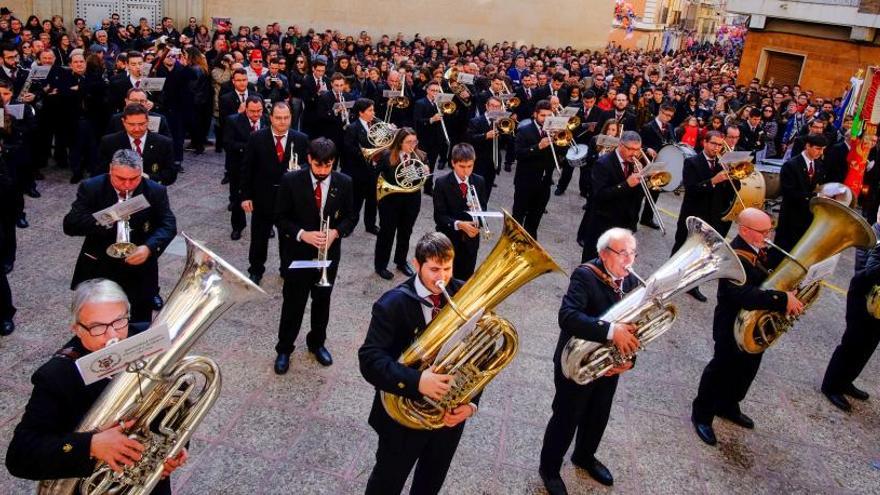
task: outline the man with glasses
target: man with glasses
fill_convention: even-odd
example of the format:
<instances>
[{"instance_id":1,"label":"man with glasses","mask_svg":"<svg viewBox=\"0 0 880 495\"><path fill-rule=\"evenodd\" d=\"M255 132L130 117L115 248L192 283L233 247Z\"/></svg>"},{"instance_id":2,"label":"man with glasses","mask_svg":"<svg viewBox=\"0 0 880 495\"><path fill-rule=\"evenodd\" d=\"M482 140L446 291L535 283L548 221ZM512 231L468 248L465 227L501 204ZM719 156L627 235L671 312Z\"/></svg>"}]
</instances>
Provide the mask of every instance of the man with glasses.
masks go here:
<instances>
[{"instance_id":1,"label":"man with glasses","mask_svg":"<svg viewBox=\"0 0 880 495\"><path fill-rule=\"evenodd\" d=\"M166 188L152 180L143 178L143 162L140 155L129 149L120 149L113 154L108 172L88 179L80 183L76 199L64 219L63 226L66 235L85 237L74 271L71 288L76 288L82 281L97 278L105 278L115 281L123 288L132 304L131 319L138 322L151 320L153 304L158 278L158 268L157 259L176 234L176 219L170 208ZM92 214L125 200L142 194L149 203L148 208L132 214L128 220L130 231L130 240L136 247L132 253L124 258L115 258L108 255L107 248L117 242L117 233L122 227L118 221L107 227L98 224Z\"/></svg>"},{"instance_id":2,"label":"man with glasses","mask_svg":"<svg viewBox=\"0 0 880 495\"><path fill-rule=\"evenodd\" d=\"M127 436L124 429L133 425L133 419L124 425L114 424L98 431L78 432L74 430L110 381L109 377L86 386L74 361L110 344L146 330L147 323L129 323L129 301L121 286L105 278L83 281L76 288L71 306L71 330L75 336L32 375L33 390L20 423L16 427L6 455L8 469L13 476L34 480L47 480L86 477L92 474L96 460L105 462L117 472L139 460L146 449L143 444ZM184 448L174 459L166 459L162 479L153 491L153 495L171 494L169 474L185 463L189 454Z\"/></svg>"},{"instance_id":3,"label":"man with glasses","mask_svg":"<svg viewBox=\"0 0 880 495\"><path fill-rule=\"evenodd\" d=\"M754 421L740 410L740 403L745 397L759 369L763 353L752 354L741 350L735 340L734 326L738 313L742 310L768 310L795 316L803 312L804 306L797 298L794 291L785 292L761 289L761 285L768 276L767 239L773 231L771 217L759 209L747 208L737 218L739 233L730 244L737 254L745 270L747 277L745 284L739 285L728 279L719 280L717 300L713 324L714 356L704 369L700 382L697 396L692 404L692 421L699 439L713 447L717 442L712 425L713 417L719 416L747 429L754 428Z\"/></svg>"},{"instance_id":4,"label":"man with glasses","mask_svg":"<svg viewBox=\"0 0 880 495\"><path fill-rule=\"evenodd\" d=\"M173 143L170 137L148 131L150 114L144 106L135 102L126 106L121 115L122 131L106 135L101 140L99 150L99 160L98 169L100 173L106 171L116 150L129 149L135 151L146 165L145 171L152 180L162 185L169 186L175 182L178 172L173 160Z\"/></svg>"},{"instance_id":5,"label":"man with glasses","mask_svg":"<svg viewBox=\"0 0 880 495\"><path fill-rule=\"evenodd\" d=\"M629 364L614 368L602 377L584 385L579 385L564 376L561 369L561 353L570 338L578 338L602 344L611 343L624 355L634 354L639 346L639 341L633 334L637 327L631 324L601 320L601 315L639 285L638 279L630 270L637 256L637 243L631 231L621 228L612 228L602 233L594 246L599 256L575 269L560 308L558 318L561 331L553 358L555 391L551 417L546 428L540 459L539 473L550 495L568 494L560 475L563 458L574 438L575 444L571 458L572 464L584 470L599 483L608 486L613 485L613 477L608 468L594 457L609 419L619 374L633 366Z\"/></svg>"},{"instance_id":6,"label":"man with glasses","mask_svg":"<svg viewBox=\"0 0 880 495\"><path fill-rule=\"evenodd\" d=\"M171 132L165 116L159 113L152 111L155 106L153 102L148 99L148 94L142 89L132 88L129 89L124 101L124 107L135 104L141 105L148 110L148 117L159 119L158 133L171 139ZM105 134L106 135L122 131L125 129L123 123L123 113L121 111L112 115L106 129Z\"/></svg>"}]
</instances>

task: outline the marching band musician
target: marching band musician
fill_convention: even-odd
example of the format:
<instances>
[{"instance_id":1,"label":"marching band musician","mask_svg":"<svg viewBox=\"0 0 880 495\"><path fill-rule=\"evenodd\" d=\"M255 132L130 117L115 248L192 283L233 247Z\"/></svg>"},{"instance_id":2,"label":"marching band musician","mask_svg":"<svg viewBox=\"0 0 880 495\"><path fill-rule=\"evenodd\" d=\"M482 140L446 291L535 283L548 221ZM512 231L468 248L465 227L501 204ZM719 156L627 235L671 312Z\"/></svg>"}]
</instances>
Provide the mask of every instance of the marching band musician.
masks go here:
<instances>
[{"instance_id":1,"label":"marching band musician","mask_svg":"<svg viewBox=\"0 0 880 495\"><path fill-rule=\"evenodd\" d=\"M269 117L271 125L254 132L249 136L241 167L241 206L245 213L251 213L251 235L248 258L250 279L259 285L265 270L269 238L274 235L273 228L273 220L277 191L282 177L288 170L292 160L303 164L308 144L308 136L290 128L292 117L289 105L284 102L278 102L272 106ZM279 241L279 252L283 252L282 242ZM279 270L283 274L286 267L282 264Z\"/></svg>"},{"instance_id":2,"label":"marching band musician","mask_svg":"<svg viewBox=\"0 0 880 495\"><path fill-rule=\"evenodd\" d=\"M581 195L586 198L586 202L582 208L585 212L582 217L577 234L577 241L580 247L584 248L584 241L589 223L590 216L586 213L589 209L592 196L592 171L599 159L609 152L608 148L598 146L600 136L610 136L615 138L619 138L621 133L619 123L613 119L609 119L604 122L599 133L590 139L588 144L589 150L584 167L579 178Z\"/></svg>"},{"instance_id":3,"label":"marching band musician","mask_svg":"<svg viewBox=\"0 0 880 495\"><path fill-rule=\"evenodd\" d=\"M595 245L601 234L612 227L620 227L635 231L644 192L640 185L641 177L636 171L634 163L641 151L641 137L635 131L624 131L615 152L606 154L597 161L592 171L592 191L588 209L584 214L588 218L583 240L582 263L594 258L598 255Z\"/></svg>"},{"instance_id":4,"label":"marching band musician","mask_svg":"<svg viewBox=\"0 0 880 495\"><path fill-rule=\"evenodd\" d=\"M643 148L645 152L652 160L656 158L658 153L665 145L674 143L675 139L672 128L670 123L675 115L675 107L668 103L663 103L660 107L659 111L656 117L642 127L640 134L643 141ZM646 199L641 212L640 224L653 229L659 229L659 226L653 216L653 211ZM650 194L655 205L661 192L652 190Z\"/></svg>"},{"instance_id":5,"label":"marching band musician","mask_svg":"<svg viewBox=\"0 0 880 495\"><path fill-rule=\"evenodd\" d=\"M597 126L601 123L604 112L596 106L596 95L592 90L588 90L583 93L582 102L572 102L571 104L579 103L577 116L581 122L574 136L576 144L588 144L598 131ZM565 192L571 180L574 170L567 162L562 167L562 172L553 195L560 196ZM579 190L582 197L586 198L588 193L590 180L590 168L582 167L579 172Z\"/></svg>"},{"instance_id":6,"label":"marching band musician","mask_svg":"<svg viewBox=\"0 0 880 495\"><path fill-rule=\"evenodd\" d=\"M268 126L268 121L264 115L264 102L260 96L255 94L250 94L239 108L242 110L225 117L226 121L223 126L226 170L229 188L229 208L231 212L231 240L240 240L243 230L247 225L245 213L242 208L241 189L241 169L240 165L244 159L248 141L251 135ZM240 69L232 76L237 79L246 81L244 70ZM235 91L228 94L238 96Z\"/></svg>"},{"instance_id":7,"label":"marching band musician","mask_svg":"<svg viewBox=\"0 0 880 495\"><path fill-rule=\"evenodd\" d=\"M685 190L677 223L674 243L671 252L675 253L686 241L688 233L686 219L690 216L695 216L704 220L724 238L730 228L731 222L722 220L722 218L735 199L735 193L727 177L727 173L719 162L719 153L723 147L724 139L719 131L709 131L703 139L703 152L684 160L682 184ZM699 287L695 287L687 293L700 302L706 302L708 298L700 292Z\"/></svg>"},{"instance_id":8,"label":"marching band musician","mask_svg":"<svg viewBox=\"0 0 880 495\"><path fill-rule=\"evenodd\" d=\"M495 183L496 171L496 165L495 160L501 160L500 151L498 156L493 156L494 150L501 149L500 141L496 145L496 140L500 140L501 132L493 124L493 120L486 117L485 112L493 112L502 111L502 105L500 100L494 96L487 99L484 114L475 116L469 121L466 133L467 140L473 147L475 151L475 172L485 180L486 188L486 201L488 201Z\"/></svg>"},{"instance_id":9,"label":"marching band musician","mask_svg":"<svg viewBox=\"0 0 880 495\"><path fill-rule=\"evenodd\" d=\"M692 421L699 439L713 447L717 442L712 424L714 416L719 416L747 429L755 428L753 420L741 411L740 405L757 373L764 353L751 354L739 348L734 335L734 324L740 310L756 310L761 309L797 315L803 311L804 305L797 299L794 291L785 292L760 289L761 285L769 274L765 241L773 230L770 216L755 208L747 208L737 216L738 234L730 244L738 256L746 272L746 282L740 286L728 279L720 279L713 324L714 355L703 371L697 395L692 404Z\"/></svg>"},{"instance_id":10,"label":"marching band musician","mask_svg":"<svg viewBox=\"0 0 880 495\"><path fill-rule=\"evenodd\" d=\"M878 326L878 309L874 308L873 313L868 311L868 297L872 290L880 285L880 250L876 246L867 252L867 258L862 269L857 270L850 282L846 305L846 328L840 343L835 350L827 367L823 381L821 391L833 405L848 413L852 407L845 395L863 401L869 399L869 394L855 386L853 382L859 376L880 342L880 334L877 330ZM874 232L880 239L880 222L876 222L871 226Z\"/></svg>"},{"instance_id":11,"label":"marching band musician","mask_svg":"<svg viewBox=\"0 0 880 495\"><path fill-rule=\"evenodd\" d=\"M71 289L75 289L80 282L95 278L107 278L119 284L125 291L131 304L131 320L137 322L151 321L153 304L158 278L158 258L176 234L176 219L170 207L166 188L154 181L143 178L143 162L141 156L132 150L120 149L114 153L108 172L88 179L80 183L75 200L62 222L65 235L85 237L73 274ZM149 207L133 214L129 220L131 242L137 246L134 252L122 260L107 255L107 248L117 242L117 224L113 223L109 229L96 223L93 214L124 200L127 194L134 198L141 193L149 203Z\"/></svg>"},{"instance_id":12,"label":"marching band musician","mask_svg":"<svg viewBox=\"0 0 880 495\"><path fill-rule=\"evenodd\" d=\"M367 232L378 236L380 232L376 225L377 202L376 197L376 182L377 176L374 164L370 163L364 156L362 150L373 147L369 139L369 128L375 118L375 106L372 100L360 98L355 103L351 110L358 117L345 127L342 151L342 172L346 174L352 179L353 187L353 204L356 215L359 219L362 206L364 210L364 224Z\"/></svg>"},{"instance_id":13,"label":"marching band musician","mask_svg":"<svg viewBox=\"0 0 880 495\"><path fill-rule=\"evenodd\" d=\"M410 238L421 207L421 195L419 190L389 194L378 203L380 225L375 247L374 260L374 269L382 279L391 280L394 276L387 268L396 234L396 247L393 258L397 269L407 277L411 277L414 273L407 259ZM425 155L418 148L418 139L414 130L406 127L397 131L389 149L383 151L378 163L378 170L387 182L393 185L397 183L395 173L399 165L410 159L414 159L424 163ZM371 190L375 203L375 186Z\"/></svg>"},{"instance_id":14,"label":"marching band musician","mask_svg":"<svg viewBox=\"0 0 880 495\"><path fill-rule=\"evenodd\" d=\"M459 143L454 146L451 155L453 171L438 179L434 196L434 219L436 223L436 230L447 236L452 242L455 252L453 267L453 275L456 279L465 281L469 279L475 270L480 241L480 221L486 222L486 218L478 219L468 215L472 208L468 203L468 191L472 185L475 189L481 210L486 211L488 196L486 183L480 175L473 173L475 157L474 147L467 143Z\"/></svg>"},{"instance_id":15,"label":"marching band musician","mask_svg":"<svg viewBox=\"0 0 880 495\"><path fill-rule=\"evenodd\" d=\"M604 321L599 317L623 298L625 294L638 286L638 279L629 270L636 257L636 240L629 229L613 228L604 232L599 238L595 247L599 256L576 268L572 275L569 287L562 301L558 318L561 331L553 358L555 391L552 407L553 412L546 429L541 452L539 473L550 495L565 495L567 490L560 476L564 455L575 437L575 445L571 460L574 465L583 469L598 482L607 486L613 485L613 476L606 466L594 457L606 427L620 374L632 367L631 363L613 369L603 376L585 385L579 385L564 376L561 369L561 353L570 338L578 338L600 343L612 342L623 355L633 354L639 348L639 341L633 334L636 328L633 324Z\"/></svg>"},{"instance_id":16,"label":"marching band musician","mask_svg":"<svg viewBox=\"0 0 880 495\"><path fill-rule=\"evenodd\" d=\"M148 131L149 111L141 104L131 104L126 106L122 113L122 124L124 130L103 136L101 140L99 149L100 163L98 170L103 174L107 171L115 152L122 149L129 149L136 152L147 166L144 172L148 174L151 179L160 184L170 186L176 181L178 173L173 157L173 144L171 138Z\"/></svg>"},{"instance_id":17,"label":"marching band musician","mask_svg":"<svg viewBox=\"0 0 880 495\"><path fill-rule=\"evenodd\" d=\"M464 421L476 413L479 394L470 404L463 404L446 414L443 420L446 427L433 430L417 430L404 427L387 414L382 405L379 392L401 395L416 400L426 397L439 401L450 389L453 376L434 373L431 368L420 371L405 366L398 362L398 357L428 326L446 303L436 282L442 281L452 298L464 283L452 277L454 253L452 242L442 233L427 233L417 243L414 260L416 275L382 295L373 306L371 319L366 338L358 353L361 373L368 382L377 388L368 421L379 437L376 460L366 488L366 495L399 494L415 465L410 495L435 494L440 491L464 429Z\"/></svg>"},{"instance_id":18,"label":"marching band musician","mask_svg":"<svg viewBox=\"0 0 880 495\"><path fill-rule=\"evenodd\" d=\"M117 472L141 459L146 446L126 435L124 428L132 426L134 419L124 425L114 424L100 431L76 432L77 426L111 380L106 378L86 386L74 361L104 347L112 340L121 340L146 330L149 324L133 322L128 299L122 288L114 282L106 279L91 279L78 284L73 295L70 328L74 336L32 375L33 389L20 422L16 427L6 455L6 466L13 476L35 480L48 480L87 477L93 473L97 461L103 461ZM153 495L171 495L169 474L186 463L188 454L185 448L176 457L165 461L162 479L152 491Z\"/></svg>"},{"instance_id":19,"label":"marching band musician","mask_svg":"<svg viewBox=\"0 0 880 495\"><path fill-rule=\"evenodd\" d=\"M283 279L283 297L274 369L276 374L285 374L288 370L290 357L301 326L306 304L311 296L311 330L306 337L308 349L322 366L330 366L333 358L325 346L331 296L341 257L341 239L350 235L357 221L352 204L352 180L343 173L332 171L337 156L336 147L330 139L318 138L309 143L307 155L308 168L285 174L279 187L274 211L276 224L279 230ZM325 249L331 264L326 270L330 287L315 286L322 276L321 269L289 269L293 260L314 260L320 249ZM324 219L329 221L328 233L320 230Z\"/></svg>"},{"instance_id":20,"label":"marching band musician","mask_svg":"<svg viewBox=\"0 0 880 495\"><path fill-rule=\"evenodd\" d=\"M819 135L806 135L804 151L783 164L779 176L782 199L778 221L777 232L775 243L783 250L790 251L797 242L807 230L813 218L809 205L818 185L824 183L825 171L821 158L827 143L826 137ZM774 258L779 259L781 255L777 254Z\"/></svg>"},{"instance_id":21,"label":"marching band musician","mask_svg":"<svg viewBox=\"0 0 880 495\"><path fill-rule=\"evenodd\" d=\"M487 89L479 94L478 101L479 107L491 111L486 108L491 98L496 98L501 102L500 95L505 94L506 77L500 73L496 73L492 78ZM511 171L515 156L515 144L513 136L504 135L497 136L499 149L505 150L504 157L504 167L506 171ZM501 103L501 106L498 110L509 110L511 113L511 118L517 119L516 109L509 109L505 103ZM498 163L496 167L497 170L500 170L501 163ZM500 152L497 160L502 160ZM494 185L494 172L491 180ZM485 173L483 177L489 180ZM467 136L470 137L469 131Z\"/></svg>"},{"instance_id":22,"label":"marching band musician","mask_svg":"<svg viewBox=\"0 0 880 495\"><path fill-rule=\"evenodd\" d=\"M447 143L443 131L443 114L439 112L435 100L440 91L441 87L436 81L428 82L426 89L427 93L425 97L416 101L413 116L419 141L427 155L427 164L432 174L437 164L438 168L444 168L436 163L439 158L442 163L446 160ZM430 196L433 192L433 175L428 178L424 188L424 193Z\"/></svg>"},{"instance_id":23,"label":"marching band musician","mask_svg":"<svg viewBox=\"0 0 880 495\"><path fill-rule=\"evenodd\" d=\"M331 77L330 90L319 95L318 99L321 136L332 140L338 149L342 149L344 129L349 124L352 111L343 106L344 102L353 100L352 95L345 91L345 76L340 73L336 73Z\"/></svg>"},{"instance_id":24,"label":"marching band musician","mask_svg":"<svg viewBox=\"0 0 880 495\"><path fill-rule=\"evenodd\" d=\"M386 80L380 83L378 87L378 97L375 101L377 102L377 112L382 116L386 115L387 107L389 103L389 98L384 97L383 93L387 90L398 91L403 91L402 96L409 98L413 95L407 96L405 86L401 81L401 76L399 72L395 70L391 70L388 74ZM390 112L389 123L396 125L399 128L412 125L412 119L413 105L409 105L406 109L393 106Z\"/></svg>"},{"instance_id":25,"label":"marching band musician","mask_svg":"<svg viewBox=\"0 0 880 495\"><path fill-rule=\"evenodd\" d=\"M311 62L312 70L312 74L303 78L302 98L304 109L304 114L302 120L303 129L305 133L317 135L320 131L319 103L319 99L321 95L329 90L330 84L329 78L326 75L327 62L323 56L319 56Z\"/></svg>"},{"instance_id":26,"label":"marching band musician","mask_svg":"<svg viewBox=\"0 0 880 495\"><path fill-rule=\"evenodd\" d=\"M544 99L536 103L532 122L518 127L515 139L517 165L514 177L514 196L512 210L512 216L533 238L537 239L537 231L550 197L555 165L552 153L556 150L551 145L551 138L543 129L545 119L553 115L550 100Z\"/></svg>"},{"instance_id":27,"label":"marching band musician","mask_svg":"<svg viewBox=\"0 0 880 495\"><path fill-rule=\"evenodd\" d=\"M125 106L133 104L139 104L145 107L149 113L149 117L154 117L159 119L158 133L172 139L171 131L165 116L159 113L153 111L154 105L148 98L146 91L138 88L130 88L125 98ZM106 126L105 135L125 130L122 122L123 112L121 111L112 115Z\"/></svg>"}]
</instances>

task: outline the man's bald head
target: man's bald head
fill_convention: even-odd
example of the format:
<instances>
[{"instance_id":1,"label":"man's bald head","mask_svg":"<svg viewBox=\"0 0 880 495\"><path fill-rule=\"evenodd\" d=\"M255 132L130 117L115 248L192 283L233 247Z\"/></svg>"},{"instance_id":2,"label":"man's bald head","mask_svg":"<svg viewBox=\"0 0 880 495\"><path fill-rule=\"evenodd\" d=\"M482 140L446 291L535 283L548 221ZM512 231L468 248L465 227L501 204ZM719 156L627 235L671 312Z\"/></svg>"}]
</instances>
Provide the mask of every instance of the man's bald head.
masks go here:
<instances>
[{"instance_id":1,"label":"man's bald head","mask_svg":"<svg viewBox=\"0 0 880 495\"><path fill-rule=\"evenodd\" d=\"M738 215L737 220L739 227L739 235L747 242L751 245L760 248L765 247L767 238L772 230L773 226L771 217L765 212L759 209L753 208L746 208Z\"/></svg>"}]
</instances>

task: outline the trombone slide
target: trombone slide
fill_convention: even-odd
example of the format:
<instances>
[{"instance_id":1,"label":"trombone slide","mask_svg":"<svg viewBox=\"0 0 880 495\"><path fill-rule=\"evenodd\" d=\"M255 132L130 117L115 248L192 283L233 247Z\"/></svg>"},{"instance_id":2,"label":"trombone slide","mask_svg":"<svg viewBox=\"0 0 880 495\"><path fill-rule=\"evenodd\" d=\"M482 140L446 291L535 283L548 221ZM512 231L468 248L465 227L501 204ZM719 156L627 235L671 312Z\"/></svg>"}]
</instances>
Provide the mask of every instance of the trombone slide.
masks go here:
<instances>
[{"instance_id":1,"label":"trombone slide","mask_svg":"<svg viewBox=\"0 0 880 495\"><path fill-rule=\"evenodd\" d=\"M651 195L651 191L647 184L645 177L643 175L643 168L639 159L633 160L640 177L640 181L646 200L650 206L653 214L660 228L662 234L666 235L667 232L663 221L659 211ZM640 151L642 157L649 166L653 163L643 151Z\"/></svg>"}]
</instances>

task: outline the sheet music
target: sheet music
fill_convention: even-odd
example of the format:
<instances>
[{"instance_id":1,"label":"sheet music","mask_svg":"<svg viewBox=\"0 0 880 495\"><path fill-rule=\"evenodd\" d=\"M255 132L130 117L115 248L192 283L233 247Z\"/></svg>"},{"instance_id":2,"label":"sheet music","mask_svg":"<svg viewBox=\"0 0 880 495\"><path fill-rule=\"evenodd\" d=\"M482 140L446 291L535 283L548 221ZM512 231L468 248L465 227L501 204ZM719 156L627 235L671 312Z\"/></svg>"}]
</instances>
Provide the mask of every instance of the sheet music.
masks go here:
<instances>
[{"instance_id":1,"label":"sheet music","mask_svg":"<svg viewBox=\"0 0 880 495\"><path fill-rule=\"evenodd\" d=\"M158 133L160 128L161 122L161 117L159 116L150 115L148 118L148 130L154 133Z\"/></svg>"},{"instance_id":2,"label":"sheet music","mask_svg":"<svg viewBox=\"0 0 880 495\"><path fill-rule=\"evenodd\" d=\"M397 97L402 96L402 91L398 90L384 90L383 93L383 97L388 98Z\"/></svg>"},{"instance_id":3,"label":"sheet music","mask_svg":"<svg viewBox=\"0 0 880 495\"><path fill-rule=\"evenodd\" d=\"M511 112L499 110L489 111L485 112L486 117L491 120L495 120L503 118L507 118L511 116Z\"/></svg>"},{"instance_id":4,"label":"sheet music","mask_svg":"<svg viewBox=\"0 0 880 495\"><path fill-rule=\"evenodd\" d=\"M545 118L543 130L547 132L553 132L560 131L567 128L569 117L554 117Z\"/></svg>"},{"instance_id":5,"label":"sheet music","mask_svg":"<svg viewBox=\"0 0 880 495\"><path fill-rule=\"evenodd\" d=\"M751 161L751 153L747 151L730 151L720 158L719 163L726 165L744 162L747 161Z\"/></svg>"},{"instance_id":6,"label":"sheet music","mask_svg":"<svg viewBox=\"0 0 880 495\"><path fill-rule=\"evenodd\" d=\"M333 261L328 259L323 261L315 260L298 260L294 261L289 265L288 269L304 269L325 268L329 268Z\"/></svg>"},{"instance_id":7,"label":"sheet music","mask_svg":"<svg viewBox=\"0 0 880 495\"><path fill-rule=\"evenodd\" d=\"M565 107L559 112L559 117L566 117L570 118L578 114L579 108L575 107L567 106L569 107Z\"/></svg>"},{"instance_id":8,"label":"sheet music","mask_svg":"<svg viewBox=\"0 0 880 495\"><path fill-rule=\"evenodd\" d=\"M457 82L464 84L473 84L475 79L475 75L466 73L460 72L459 71L457 78Z\"/></svg>"},{"instance_id":9,"label":"sheet music","mask_svg":"<svg viewBox=\"0 0 880 495\"><path fill-rule=\"evenodd\" d=\"M6 114L13 118L20 120L24 118L24 114L25 104L10 104L5 107Z\"/></svg>"},{"instance_id":10,"label":"sheet music","mask_svg":"<svg viewBox=\"0 0 880 495\"><path fill-rule=\"evenodd\" d=\"M452 101L454 97L454 94L448 93L438 93L435 97L435 101L438 105L441 104Z\"/></svg>"},{"instance_id":11,"label":"sheet music","mask_svg":"<svg viewBox=\"0 0 880 495\"><path fill-rule=\"evenodd\" d=\"M29 76L31 80L37 81L46 79L51 69L51 66L33 66L30 71Z\"/></svg>"},{"instance_id":12,"label":"sheet music","mask_svg":"<svg viewBox=\"0 0 880 495\"><path fill-rule=\"evenodd\" d=\"M144 78L141 80L141 84L140 88L148 92L156 91L160 91L164 88L165 78Z\"/></svg>"},{"instance_id":13,"label":"sheet music","mask_svg":"<svg viewBox=\"0 0 880 495\"><path fill-rule=\"evenodd\" d=\"M167 325L161 324L143 332L91 353L76 360L75 364L86 385L114 375L125 370L130 363L143 360L160 353L169 348L171 344L170 334Z\"/></svg>"},{"instance_id":14,"label":"sheet music","mask_svg":"<svg viewBox=\"0 0 880 495\"><path fill-rule=\"evenodd\" d=\"M831 276L834 272L841 255L840 253L836 255L819 262L809 267L807 274L801 282L798 287L803 288L808 286L815 282L823 280Z\"/></svg>"},{"instance_id":15,"label":"sheet music","mask_svg":"<svg viewBox=\"0 0 880 495\"><path fill-rule=\"evenodd\" d=\"M468 211L467 213L476 218L481 218L479 217L488 218L503 218L503 213L498 211L490 211L474 212Z\"/></svg>"},{"instance_id":16,"label":"sheet music","mask_svg":"<svg viewBox=\"0 0 880 495\"><path fill-rule=\"evenodd\" d=\"M111 226L121 219L126 218L149 207L149 203L142 193L125 201L115 203L114 205L94 213L93 216L100 225L107 227Z\"/></svg>"}]
</instances>

